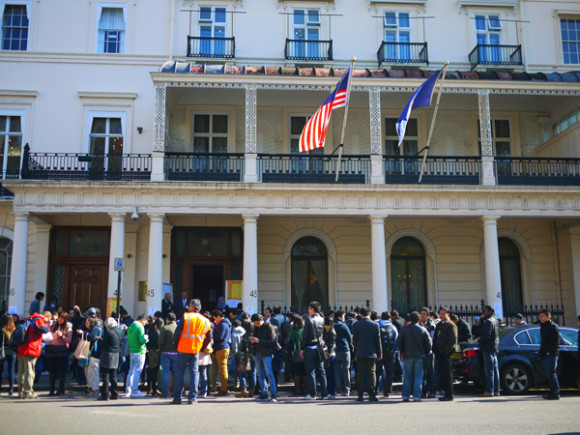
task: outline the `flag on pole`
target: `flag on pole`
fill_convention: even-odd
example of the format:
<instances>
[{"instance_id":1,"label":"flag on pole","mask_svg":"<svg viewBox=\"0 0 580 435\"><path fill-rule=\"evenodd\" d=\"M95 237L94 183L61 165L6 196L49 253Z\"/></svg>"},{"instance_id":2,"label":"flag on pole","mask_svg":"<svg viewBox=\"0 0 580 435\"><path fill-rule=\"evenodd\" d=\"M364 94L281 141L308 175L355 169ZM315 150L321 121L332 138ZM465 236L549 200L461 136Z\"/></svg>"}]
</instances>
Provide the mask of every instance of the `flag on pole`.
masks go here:
<instances>
[{"instance_id":1,"label":"flag on pole","mask_svg":"<svg viewBox=\"0 0 580 435\"><path fill-rule=\"evenodd\" d=\"M299 148L300 152L310 151L314 149L324 147L325 138L332 111L337 108L345 107L347 104L349 84L351 77L351 68L349 68L319 109L316 112L307 122L301 134Z\"/></svg>"},{"instance_id":2,"label":"flag on pole","mask_svg":"<svg viewBox=\"0 0 580 435\"><path fill-rule=\"evenodd\" d=\"M428 106L431 104L431 100L435 84L441 73L441 69L438 73L434 74L426 80L423 83L413 94L404 109L396 124L396 128L399 139L398 147L400 147L405 135L406 127L413 109L420 107Z\"/></svg>"}]
</instances>

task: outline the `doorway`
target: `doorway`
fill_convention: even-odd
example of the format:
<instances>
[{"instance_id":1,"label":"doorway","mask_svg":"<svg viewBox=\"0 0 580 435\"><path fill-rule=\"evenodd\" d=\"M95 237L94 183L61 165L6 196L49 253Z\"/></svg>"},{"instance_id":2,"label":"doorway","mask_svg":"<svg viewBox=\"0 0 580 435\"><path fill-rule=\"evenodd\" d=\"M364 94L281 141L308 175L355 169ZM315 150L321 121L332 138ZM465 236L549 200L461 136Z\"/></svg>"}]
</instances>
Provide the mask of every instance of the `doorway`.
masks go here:
<instances>
[{"instance_id":1,"label":"doorway","mask_svg":"<svg viewBox=\"0 0 580 435\"><path fill-rule=\"evenodd\" d=\"M222 265L208 265L198 266L194 265L192 276L193 297L200 299L203 311L211 311L216 308L219 297L224 296L224 269Z\"/></svg>"}]
</instances>

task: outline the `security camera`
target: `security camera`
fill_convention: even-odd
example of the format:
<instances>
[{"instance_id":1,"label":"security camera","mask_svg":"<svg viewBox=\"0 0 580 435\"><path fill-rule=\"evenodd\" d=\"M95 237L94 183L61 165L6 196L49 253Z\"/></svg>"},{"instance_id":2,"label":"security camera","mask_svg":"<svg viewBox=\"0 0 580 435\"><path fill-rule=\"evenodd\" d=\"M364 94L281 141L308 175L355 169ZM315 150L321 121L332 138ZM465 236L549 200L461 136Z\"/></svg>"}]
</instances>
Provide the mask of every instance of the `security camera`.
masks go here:
<instances>
[{"instance_id":1,"label":"security camera","mask_svg":"<svg viewBox=\"0 0 580 435\"><path fill-rule=\"evenodd\" d=\"M139 217L139 216L137 212L137 208L135 208L135 209L131 216L132 220L136 221Z\"/></svg>"}]
</instances>

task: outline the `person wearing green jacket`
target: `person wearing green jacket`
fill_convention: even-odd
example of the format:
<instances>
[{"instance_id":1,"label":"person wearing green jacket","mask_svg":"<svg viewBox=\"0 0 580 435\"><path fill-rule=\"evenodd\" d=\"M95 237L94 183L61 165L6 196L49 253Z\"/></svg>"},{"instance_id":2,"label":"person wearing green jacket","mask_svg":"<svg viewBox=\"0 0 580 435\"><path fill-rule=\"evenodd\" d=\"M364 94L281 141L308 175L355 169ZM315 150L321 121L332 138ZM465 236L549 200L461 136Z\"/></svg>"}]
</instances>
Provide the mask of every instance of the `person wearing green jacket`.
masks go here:
<instances>
[{"instance_id":1,"label":"person wearing green jacket","mask_svg":"<svg viewBox=\"0 0 580 435\"><path fill-rule=\"evenodd\" d=\"M127 336L130 352L130 367L128 375L128 382L126 382L126 391L125 398L137 398L144 397L146 396L139 391L139 379L144 366L146 355L146 350L147 336L146 338L144 327L147 322L147 317L145 314L141 314L129 327L127 331Z\"/></svg>"}]
</instances>

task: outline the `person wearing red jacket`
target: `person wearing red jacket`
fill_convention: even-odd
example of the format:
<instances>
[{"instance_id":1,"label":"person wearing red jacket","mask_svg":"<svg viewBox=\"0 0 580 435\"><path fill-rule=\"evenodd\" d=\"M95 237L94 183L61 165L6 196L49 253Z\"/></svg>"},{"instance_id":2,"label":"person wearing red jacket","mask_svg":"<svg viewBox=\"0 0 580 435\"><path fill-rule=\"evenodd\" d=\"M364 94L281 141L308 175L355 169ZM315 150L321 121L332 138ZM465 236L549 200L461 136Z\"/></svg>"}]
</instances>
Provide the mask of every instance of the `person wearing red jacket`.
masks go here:
<instances>
[{"instance_id":1,"label":"person wearing red jacket","mask_svg":"<svg viewBox=\"0 0 580 435\"><path fill-rule=\"evenodd\" d=\"M20 399L29 399L37 397L32 390L35 377L35 366L37 358L41 357L42 347L42 335L50 331L46 325L45 319L41 314L35 313L28 318L34 322L29 327L27 333L28 338L25 344L18 346L17 350L18 372L18 390Z\"/></svg>"}]
</instances>

